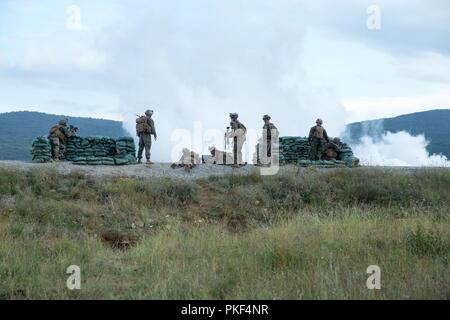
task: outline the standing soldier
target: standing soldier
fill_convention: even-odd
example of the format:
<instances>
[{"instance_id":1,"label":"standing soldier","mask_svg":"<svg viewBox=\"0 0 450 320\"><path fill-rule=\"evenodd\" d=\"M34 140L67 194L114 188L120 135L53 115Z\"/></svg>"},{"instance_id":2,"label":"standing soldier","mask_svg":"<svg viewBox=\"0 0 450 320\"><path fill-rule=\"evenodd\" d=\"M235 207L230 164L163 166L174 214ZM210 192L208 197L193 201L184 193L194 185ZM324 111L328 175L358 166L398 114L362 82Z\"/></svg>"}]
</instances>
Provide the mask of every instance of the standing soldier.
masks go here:
<instances>
[{"instance_id":1,"label":"standing soldier","mask_svg":"<svg viewBox=\"0 0 450 320\"><path fill-rule=\"evenodd\" d=\"M246 133L247 129L238 119L238 113L229 113L231 121L230 123L231 131L227 135L227 139L232 138L233 140L233 159L235 165L239 165L243 164L242 148L244 143L246 139Z\"/></svg>"},{"instance_id":2,"label":"standing soldier","mask_svg":"<svg viewBox=\"0 0 450 320\"><path fill-rule=\"evenodd\" d=\"M139 138L138 161L139 164L142 163L142 154L145 147L146 164L154 164L150 160L150 153L152 141L151 140L151 135L153 135L156 142L157 137L154 122L151 118L153 114L153 110L145 110L145 115L141 117L136 120L136 133Z\"/></svg>"},{"instance_id":3,"label":"standing soldier","mask_svg":"<svg viewBox=\"0 0 450 320\"><path fill-rule=\"evenodd\" d=\"M65 158L65 146L67 139L75 134L76 128L72 129L68 126L67 119L60 119L58 124L52 127L49 132L48 138L51 144L52 148L52 157L54 161L58 161Z\"/></svg>"},{"instance_id":4,"label":"standing soldier","mask_svg":"<svg viewBox=\"0 0 450 320\"><path fill-rule=\"evenodd\" d=\"M323 122L322 119L316 119L316 126L312 127L310 131L308 139L310 143L310 160L321 160L324 146L325 146L325 142L330 142L326 130L322 126Z\"/></svg>"},{"instance_id":5,"label":"standing soldier","mask_svg":"<svg viewBox=\"0 0 450 320\"><path fill-rule=\"evenodd\" d=\"M270 122L271 118L268 114L263 116L264 125L263 128L263 134L262 141L261 150L258 150L258 156L259 158L258 163L260 163L261 158L264 159L262 163L263 164L271 165L272 151L273 144L277 141L279 133L277 128L274 124Z\"/></svg>"}]
</instances>

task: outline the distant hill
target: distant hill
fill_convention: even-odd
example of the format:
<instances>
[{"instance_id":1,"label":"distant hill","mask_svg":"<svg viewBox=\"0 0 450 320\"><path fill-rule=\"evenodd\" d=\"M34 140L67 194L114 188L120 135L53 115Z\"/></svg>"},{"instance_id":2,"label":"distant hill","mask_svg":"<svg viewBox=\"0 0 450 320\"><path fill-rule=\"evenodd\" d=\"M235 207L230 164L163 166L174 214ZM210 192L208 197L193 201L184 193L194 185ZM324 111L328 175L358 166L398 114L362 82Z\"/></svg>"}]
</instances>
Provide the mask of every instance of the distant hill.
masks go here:
<instances>
[{"instance_id":1,"label":"distant hill","mask_svg":"<svg viewBox=\"0 0 450 320\"><path fill-rule=\"evenodd\" d=\"M434 110L403 115L392 118L366 121L348 124L343 138L352 144L356 143L365 135L378 139L388 131L392 132L405 131L413 135L423 134L430 143L427 148L430 154L442 154L450 159L450 110ZM49 128L58 122L62 116L36 112L21 111L0 114L0 160L31 160L30 149L32 140L38 136L47 136ZM122 128L122 122L109 120L77 117L69 117L69 123L80 128L79 135L84 136L103 136L116 137L130 135Z\"/></svg>"},{"instance_id":2,"label":"distant hill","mask_svg":"<svg viewBox=\"0 0 450 320\"><path fill-rule=\"evenodd\" d=\"M88 118L61 116L37 112L19 111L21 112L12 112L0 114L0 160L31 160L30 148L32 140L38 136L47 136L50 127L54 125L63 117L69 118L69 124L79 127L78 134L82 136L103 136L116 137L128 135L122 127L122 122L109 120Z\"/></svg>"},{"instance_id":3,"label":"distant hill","mask_svg":"<svg viewBox=\"0 0 450 320\"><path fill-rule=\"evenodd\" d=\"M440 109L403 115L392 118L388 118L354 123L347 125L346 131L344 137L351 143L356 143L365 135L378 139L385 133L389 131L393 133L401 131L405 131L413 135L424 134L425 138L430 142L426 150L431 154L443 154L450 160L450 110L446 109Z\"/></svg>"}]
</instances>

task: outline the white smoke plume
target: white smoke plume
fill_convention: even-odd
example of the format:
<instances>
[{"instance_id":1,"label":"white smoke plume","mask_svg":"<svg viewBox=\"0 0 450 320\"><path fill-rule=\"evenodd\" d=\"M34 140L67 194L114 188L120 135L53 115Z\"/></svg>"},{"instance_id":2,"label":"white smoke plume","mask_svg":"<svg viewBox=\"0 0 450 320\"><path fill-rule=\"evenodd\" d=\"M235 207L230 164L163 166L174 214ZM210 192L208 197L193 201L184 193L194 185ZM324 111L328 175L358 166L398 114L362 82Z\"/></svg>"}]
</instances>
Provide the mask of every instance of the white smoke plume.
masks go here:
<instances>
[{"instance_id":1,"label":"white smoke plume","mask_svg":"<svg viewBox=\"0 0 450 320\"><path fill-rule=\"evenodd\" d=\"M272 121L279 127L281 135L307 135L316 118L323 118L330 135L338 135L344 127L346 111L332 90L311 85L302 67L302 43L306 30L301 18L301 8L291 1L277 2L252 0L248 1L227 1L219 2L201 1L202 6L173 6L164 1L141 2L138 10L129 9L128 18L117 33L111 30L112 37L106 41L113 62L107 77L115 81L126 129L134 135L135 114L143 114L145 109L153 109L158 138L152 149L152 158L157 161L172 161L182 147L192 148L199 153L206 153L208 145L214 144L221 149L224 144L223 134L229 123L229 112L239 112L239 118L253 134L249 136L243 150L245 160L250 161L257 140L254 133L263 127L262 117L265 113L272 115Z\"/></svg>"},{"instance_id":2,"label":"white smoke plume","mask_svg":"<svg viewBox=\"0 0 450 320\"><path fill-rule=\"evenodd\" d=\"M360 144L353 146L353 150L356 156L360 158L362 165L389 166L424 166L449 167L449 161L444 155L430 155L426 149L428 142L423 135L413 136L406 132L402 131L396 133L388 132L382 135L380 139L375 140L367 135L362 138Z\"/></svg>"},{"instance_id":3,"label":"white smoke plume","mask_svg":"<svg viewBox=\"0 0 450 320\"><path fill-rule=\"evenodd\" d=\"M377 54L364 48L376 38L377 45L388 51L414 52L416 44L427 52L442 52L445 36L441 24L427 23L434 20L434 10L441 10L445 17L446 1L428 12L428 1L419 1L410 7L410 1L381 1L380 6L387 9L391 17L389 27L399 31L393 38L381 36L386 33L373 32L374 37L368 37L365 14L369 2L354 0L340 1L338 6L329 0L229 0L225 1L189 0L78 1L82 28L76 31L57 28L59 18L66 17L63 5L52 0L38 2L1 1L7 24L11 23L13 32L2 36L12 47L26 48L23 54L2 55L0 78L11 82L5 87L25 91L22 87L16 88L16 84L28 84L37 89L26 94L59 111L62 104L81 113L108 115L124 119L124 126L134 136L136 115L142 115L146 109L153 109L158 138L152 149L152 161L172 161L183 146L205 154L208 144L223 148L223 135L229 123L228 112L237 112L250 133L244 146L244 157L249 162L257 140L255 135L262 127L262 114L270 114L281 135L305 136L317 118L322 118L329 135L333 137L342 133L349 116L336 92L343 94L342 89L375 76L369 83L378 83L380 75L364 76L372 70L366 68ZM424 138L400 135L386 136L380 141L365 140L357 149L359 157L368 163L421 165L440 160L426 155ZM410 9L421 14L420 24L412 25ZM446 60L442 59L444 67L430 78L446 78ZM376 87L369 90L389 95ZM346 72L349 64L356 63L356 67ZM49 95L55 95L56 99L45 101ZM360 54L347 54L351 48ZM434 34L433 40L422 35ZM439 54L431 59L439 62ZM409 72L410 62L403 71ZM30 14L30 18L16 20ZM9 98L17 104L17 97ZM428 60L423 65L429 70ZM403 12L407 6L409 15ZM354 116L354 104L350 112ZM410 30L420 31L418 35Z\"/></svg>"}]
</instances>

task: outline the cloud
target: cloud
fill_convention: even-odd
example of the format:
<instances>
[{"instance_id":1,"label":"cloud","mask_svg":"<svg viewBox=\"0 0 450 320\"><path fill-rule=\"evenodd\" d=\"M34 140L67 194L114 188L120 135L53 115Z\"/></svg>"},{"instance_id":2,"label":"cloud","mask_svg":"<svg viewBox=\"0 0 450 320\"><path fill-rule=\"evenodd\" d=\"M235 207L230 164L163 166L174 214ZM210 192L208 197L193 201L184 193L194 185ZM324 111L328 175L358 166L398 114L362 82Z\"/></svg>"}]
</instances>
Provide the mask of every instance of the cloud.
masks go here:
<instances>
[{"instance_id":1,"label":"cloud","mask_svg":"<svg viewBox=\"0 0 450 320\"><path fill-rule=\"evenodd\" d=\"M224 131L229 122L228 112L239 112L241 121L250 129L260 130L262 126L262 114L269 113L285 135L306 135L316 118L320 116L326 121L328 131L333 135L338 135L344 126L345 111L332 89L311 85L304 75L301 57L305 26L296 20L293 4L286 2L277 7L267 2L249 1L208 4L184 11L170 11L166 6L153 4L140 8L140 20L137 16L130 25L118 32L107 47L115 63L109 77L115 84L120 97L121 109L125 115L126 125L130 132L134 132L134 114L140 114L147 108L155 109L155 120L160 139L154 146L156 160L168 159L173 143L170 139L174 130L185 129L192 131L196 120L202 121L204 129L214 129ZM248 140L246 153L248 160L253 152L254 145ZM198 152L207 151L207 145L202 145Z\"/></svg>"},{"instance_id":2,"label":"cloud","mask_svg":"<svg viewBox=\"0 0 450 320\"><path fill-rule=\"evenodd\" d=\"M98 50L93 46L80 41L63 40L57 43L40 41L39 43L33 43L28 46L19 62L15 67L22 73L61 73L66 74L71 72L88 74L92 72L104 71L110 65L111 61L110 57L104 52Z\"/></svg>"},{"instance_id":3,"label":"cloud","mask_svg":"<svg viewBox=\"0 0 450 320\"><path fill-rule=\"evenodd\" d=\"M405 58L399 61L398 72L401 76L407 77L421 81L435 83L445 85L450 89L450 56L432 52L425 52L414 56Z\"/></svg>"},{"instance_id":4,"label":"cloud","mask_svg":"<svg viewBox=\"0 0 450 320\"><path fill-rule=\"evenodd\" d=\"M345 107L349 116L346 121L350 122L377 119L384 117L391 117L403 114L414 112L424 111L432 109L447 108L450 106L450 93L448 92L439 92L426 95L401 96L357 97L343 100L343 104Z\"/></svg>"},{"instance_id":5,"label":"cloud","mask_svg":"<svg viewBox=\"0 0 450 320\"><path fill-rule=\"evenodd\" d=\"M65 101L72 100L85 106L72 111L111 114L113 105L124 119L130 132L134 134L134 117L148 108L155 109L155 119L160 138L154 146L155 160L168 160L174 142L171 138L175 129L186 129L192 132L197 121L201 121L205 130L211 128L222 131L228 123L228 112L237 111L248 128L258 130L262 127L261 115L269 113L284 135L306 135L317 116L323 118L330 136L339 135L346 121L357 115L361 118L391 112L396 115L417 107L419 102L426 108L432 102L447 102L444 87L449 78L445 73L448 68L448 26L445 22L449 11L443 1L426 2L417 0L379 1L382 12L382 29L378 32L366 28L367 8L372 1L343 0L337 4L332 1L285 0L281 1L258 0L213 2L204 0L192 1L149 1L137 0L121 6L116 1L79 1L84 29L69 31L65 29L66 7L70 2L43 1L46 5L10 2L7 9L16 8L10 17L0 13L7 35L0 35L0 44L8 43L7 65L0 65L0 77L7 88L21 88L8 93L10 101L23 102L18 91L25 92L44 108L55 108L49 102L63 95ZM253 153L253 145L247 141L247 154ZM434 82L425 88L423 81ZM199 146L198 153L207 146Z\"/></svg>"}]
</instances>

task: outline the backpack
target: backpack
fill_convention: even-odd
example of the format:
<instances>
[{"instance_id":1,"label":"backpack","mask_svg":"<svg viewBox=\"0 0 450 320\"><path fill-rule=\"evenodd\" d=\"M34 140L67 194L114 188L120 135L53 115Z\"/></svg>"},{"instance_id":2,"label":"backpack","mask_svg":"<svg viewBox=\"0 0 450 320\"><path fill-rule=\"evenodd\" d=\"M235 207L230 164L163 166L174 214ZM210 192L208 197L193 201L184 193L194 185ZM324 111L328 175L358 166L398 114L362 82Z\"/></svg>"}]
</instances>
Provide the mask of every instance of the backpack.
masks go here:
<instances>
[{"instance_id":1,"label":"backpack","mask_svg":"<svg viewBox=\"0 0 450 320\"><path fill-rule=\"evenodd\" d=\"M50 136L55 136L59 138L60 140L65 141L67 137L66 136L60 129L61 127L61 125L54 125L50 130Z\"/></svg>"},{"instance_id":2,"label":"backpack","mask_svg":"<svg viewBox=\"0 0 450 320\"><path fill-rule=\"evenodd\" d=\"M136 132L138 135L144 133L150 133L150 129L151 129L148 123L148 119L146 116L142 116L136 119Z\"/></svg>"},{"instance_id":3,"label":"backpack","mask_svg":"<svg viewBox=\"0 0 450 320\"><path fill-rule=\"evenodd\" d=\"M319 126L316 126L315 128L314 135L313 135L315 138L322 139L324 138L324 131L323 127Z\"/></svg>"}]
</instances>

